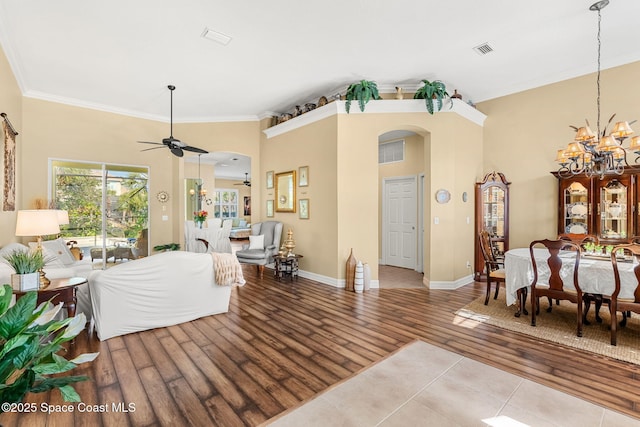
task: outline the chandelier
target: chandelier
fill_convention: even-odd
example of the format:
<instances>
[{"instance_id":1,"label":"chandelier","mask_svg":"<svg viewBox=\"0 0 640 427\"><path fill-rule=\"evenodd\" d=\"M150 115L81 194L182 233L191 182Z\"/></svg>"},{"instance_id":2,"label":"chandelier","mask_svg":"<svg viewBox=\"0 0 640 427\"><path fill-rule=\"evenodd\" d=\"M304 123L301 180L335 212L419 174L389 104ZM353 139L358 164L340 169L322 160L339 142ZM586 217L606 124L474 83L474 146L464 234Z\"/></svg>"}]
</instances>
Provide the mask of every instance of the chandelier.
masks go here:
<instances>
[{"instance_id":1,"label":"chandelier","mask_svg":"<svg viewBox=\"0 0 640 427\"><path fill-rule=\"evenodd\" d=\"M609 0L601 0L591 5L589 9L598 12L597 50L597 134L590 129L588 120L585 127L570 126L576 131L576 138L564 149L558 150L556 160L559 164L558 174L563 177L582 174L603 178L605 174L614 174L621 175L624 171L624 167L630 165L627 161L627 152L632 152L639 156L633 162L637 162L640 157L640 136L632 137L628 148L623 147L623 143L633 132L629 122L625 121L616 122L611 132L607 136L607 127L613 120L616 114L613 114L601 132L600 119L601 112L600 107L601 42L601 10L609 4Z\"/></svg>"},{"instance_id":2,"label":"chandelier","mask_svg":"<svg viewBox=\"0 0 640 427\"><path fill-rule=\"evenodd\" d=\"M189 191L191 198L196 200L196 210L199 211L202 209L203 204L211 205L213 203L211 199L207 197L207 190L203 186L203 180L201 179L200 168L200 158L201 154L198 154L198 178L195 189L191 188Z\"/></svg>"}]
</instances>

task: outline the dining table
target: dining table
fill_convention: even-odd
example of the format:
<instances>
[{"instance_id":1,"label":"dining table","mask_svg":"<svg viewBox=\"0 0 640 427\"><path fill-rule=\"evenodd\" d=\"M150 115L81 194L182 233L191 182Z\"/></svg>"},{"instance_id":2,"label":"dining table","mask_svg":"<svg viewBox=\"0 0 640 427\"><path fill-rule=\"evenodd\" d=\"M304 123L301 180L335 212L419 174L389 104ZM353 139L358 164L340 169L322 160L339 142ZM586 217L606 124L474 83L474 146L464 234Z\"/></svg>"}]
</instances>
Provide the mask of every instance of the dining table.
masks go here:
<instances>
[{"instance_id":1,"label":"dining table","mask_svg":"<svg viewBox=\"0 0 640 427\"><path fill-rule=\"evenodd\" d=\"M566 250L559 253L562 263L560 275L565 284L573 286L573 269L575 258L579 253L581 257L578 270L578 280L581 291L589 294L610 296L615 290L614 274L610 255L592 255L582 252ZM529 248L515 248L505 252L505 270L506 304L510 306L518 301L518 289L529 288L533 279L533 270ZM635 265L630 258L621 258L617 263L621 281L621 289L618 298L633 298L637 282L633 270ZM549 268L547 261L549 254L548 250L541 248L534 248L534 254L538 271L538 281L545 284L549 277Z\"/></svg>"}]
</instances>

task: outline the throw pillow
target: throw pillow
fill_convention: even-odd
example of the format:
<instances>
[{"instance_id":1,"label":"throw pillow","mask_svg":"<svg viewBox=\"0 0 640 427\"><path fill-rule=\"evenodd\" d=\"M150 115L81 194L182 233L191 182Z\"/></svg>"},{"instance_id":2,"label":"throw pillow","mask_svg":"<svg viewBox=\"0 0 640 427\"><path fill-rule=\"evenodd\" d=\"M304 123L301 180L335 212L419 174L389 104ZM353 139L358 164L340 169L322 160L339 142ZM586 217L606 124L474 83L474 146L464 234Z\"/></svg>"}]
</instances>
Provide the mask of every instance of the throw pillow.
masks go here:
<instances>
[{"instance_id":1,"label":"throw pillow","mask_svg":"<svg viewBox=\"0 0 640 427\"><path fill-rule=\"evenodd\" d=\"M256 249L263 250L264 248L264 235L252 236L254 235L250 236L249 237L250 242L249 247L249 249Z\"/></svg>"},{"instance_id":2,"label":"throw pillow","mask_svg":"<svg viewBox=\"0 0 640 427\"><path fill-rule=\"evenodd\" d=\"M58 239L45 241L42 242L42 246L49 254L57 256L60 260L65 266L69 266L76 262L75 258L66 244L63 239L59 238ZM34 248L37 246L37 242L30 242L29 246Z\"/></svg>"},{"instance_id":3,"label":"throw pillow","mask_svg":"<svg viewBox=\"0 0 640 427\"><path fill-rule=\"evenodd\" d=\"M7 245L0 249L0 258L4 259L5 256L10 254L17 250L24 251L28 251L29 249L28 247L20 243L11 243Z\"/></svg>"}]
</instances>

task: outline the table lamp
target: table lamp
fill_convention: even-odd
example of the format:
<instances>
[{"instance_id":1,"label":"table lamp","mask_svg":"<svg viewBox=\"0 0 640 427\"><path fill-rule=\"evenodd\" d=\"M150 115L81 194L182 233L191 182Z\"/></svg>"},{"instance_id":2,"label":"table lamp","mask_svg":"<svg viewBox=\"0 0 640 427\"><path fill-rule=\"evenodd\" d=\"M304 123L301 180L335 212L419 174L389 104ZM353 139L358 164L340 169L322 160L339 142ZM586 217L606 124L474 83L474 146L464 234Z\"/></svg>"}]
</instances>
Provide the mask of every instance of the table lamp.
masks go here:
<instances>
[{"instance_id":1,"label":"table lamp","mask_svg":"<svg viewBox=\"0 0 640 427\"><path fill-rule=\"evenodd\" d=\"M53 210L44 209L42 210L19 210L17 214L16 231L16 236L26 236L31 237L35 236L37 239L37 251L42 252L42 236L47 235L51 235L60 233L59 221L57 211ZM39 271L40 275L40 287L45 288L50 283L41 267Z\"/></svg>"}]
</instances>

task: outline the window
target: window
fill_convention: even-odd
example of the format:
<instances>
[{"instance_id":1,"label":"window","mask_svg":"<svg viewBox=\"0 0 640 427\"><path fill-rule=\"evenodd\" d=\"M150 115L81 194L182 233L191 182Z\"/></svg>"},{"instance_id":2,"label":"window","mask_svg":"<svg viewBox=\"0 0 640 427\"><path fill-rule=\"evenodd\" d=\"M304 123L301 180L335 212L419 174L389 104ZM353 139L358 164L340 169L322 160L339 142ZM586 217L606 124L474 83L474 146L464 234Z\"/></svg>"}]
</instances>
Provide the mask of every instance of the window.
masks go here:
<instances>
[{"instance_id":1,"label":"window","mask_svg":"<svg viewBox=\"0 0 640 427\"><path fill-rule=\"evenodd\" d=\"M404 160L404 152L405 140L396 140L398 141L393 141L379 144L379 164L383 164L397 162Z\"/></svg>"},{"instance_id":2,"label":"window","mask_svg":"<svg viewBox=\"0 0 640 427\"><path fill-rule=\"evenodd\" d=\"M51 195L50 199L57 209L68 210L70 224L62 229L62 236L71 240L75 240L80 248L102 248L129 245L148 228L148 168L144 167L64 160L50 160L51 177L50 181Z\"/></svg>"},{"instance_id":3,"label":"window","mask_svg":"<svg viewBox=\"0 0 640 427\"><path fill-rule=\"evenodd\" d=\"M213 216L216 218L234 218L238 217L238 190L232 189L215 189L213 197Z\"/></svg>"}]
</instances>

